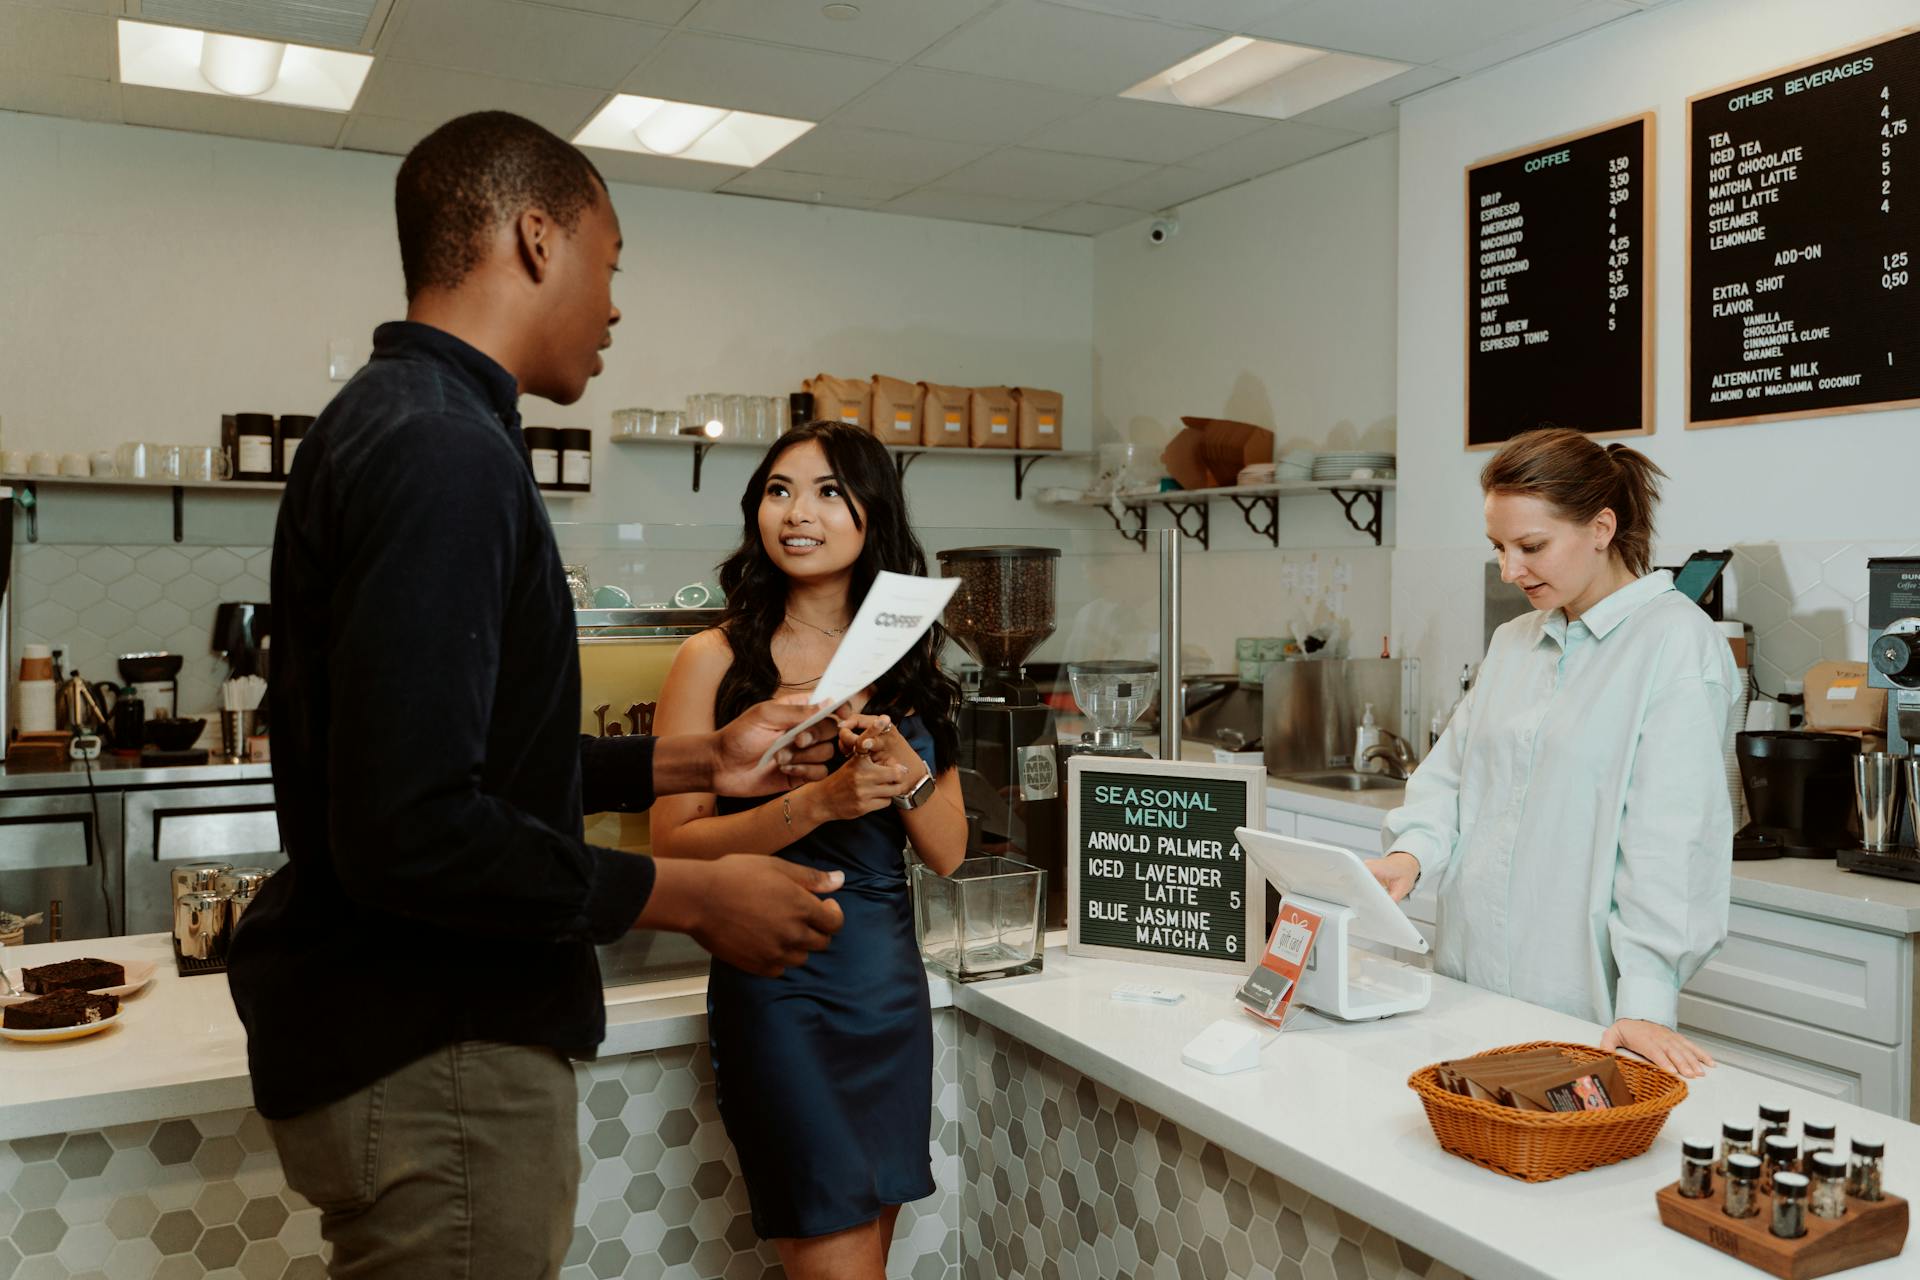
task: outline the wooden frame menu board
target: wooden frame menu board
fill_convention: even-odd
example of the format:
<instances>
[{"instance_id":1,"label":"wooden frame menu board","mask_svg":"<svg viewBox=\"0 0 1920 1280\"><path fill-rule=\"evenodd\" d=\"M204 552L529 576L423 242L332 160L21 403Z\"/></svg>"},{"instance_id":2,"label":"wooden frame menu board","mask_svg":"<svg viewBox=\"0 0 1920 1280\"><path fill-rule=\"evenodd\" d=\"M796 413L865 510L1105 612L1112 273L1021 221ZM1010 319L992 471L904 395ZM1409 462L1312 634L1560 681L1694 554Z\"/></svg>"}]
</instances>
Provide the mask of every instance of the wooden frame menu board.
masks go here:
<instances>
[{"instance_id":1,"label":"wooden frame menu board","mask_svg":"<svg viewBox=\"0 0 1920 1280\"><path fill-rule=\"evenodd\" d=\"M1265 768L1254 765L1214 765L1092 755L1070 756L1067 775L1068 842L1067 847L1069 954L1096 956L1245 975L1264 944L1265 881L1237 842L1236 827L1265 827Z\"/></svg>"},{"instance_id":2,"label":"wooden frame menu board","mask_svg":"<svg viewBox=\"0 0 1920 1280\"><path fill-rule=\"evenodd\" d=\"M1483 160L1466 169L1466 447L1495 448L1523 431L1545 425L1571 427L1592 435L1648 434L1653 428L1654 115L1649 112Z\"/></svg>"},{"instance_id":3,"label":"wooden frame menu board","mask_svg":"<svg viewBox=\"0 0 1920 1280\"><path fill-rule=\"evenodd\" d=\"M1689 99L1687 364L1689 429L1920 405L1920 135L1920 31L1909 30Z\"/></svg>"}]
</instances>

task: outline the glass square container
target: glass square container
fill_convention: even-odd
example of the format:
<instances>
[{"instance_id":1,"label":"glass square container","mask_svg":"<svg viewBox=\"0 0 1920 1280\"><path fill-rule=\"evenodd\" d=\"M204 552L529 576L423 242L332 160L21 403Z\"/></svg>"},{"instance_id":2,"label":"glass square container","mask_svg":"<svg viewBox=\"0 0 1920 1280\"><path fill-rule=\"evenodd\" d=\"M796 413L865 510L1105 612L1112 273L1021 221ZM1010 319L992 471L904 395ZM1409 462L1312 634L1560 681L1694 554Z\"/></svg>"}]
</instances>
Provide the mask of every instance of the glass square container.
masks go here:
<instances>
[{"instance_id":1,"label":"glass square container","mask_svg":"<svg viewBox=\"0 0 1920 1280\"><path fill-rule=\"evenodd\" d=\"M912 867L916 931L923 958L932 969L951 980L969 982L1041 971L1043 960L1042 912L1045 901L1045 871L1008 857L989 856L967 858L951 876L942 876L920 863Z\"/></svg>"}]
</instances>

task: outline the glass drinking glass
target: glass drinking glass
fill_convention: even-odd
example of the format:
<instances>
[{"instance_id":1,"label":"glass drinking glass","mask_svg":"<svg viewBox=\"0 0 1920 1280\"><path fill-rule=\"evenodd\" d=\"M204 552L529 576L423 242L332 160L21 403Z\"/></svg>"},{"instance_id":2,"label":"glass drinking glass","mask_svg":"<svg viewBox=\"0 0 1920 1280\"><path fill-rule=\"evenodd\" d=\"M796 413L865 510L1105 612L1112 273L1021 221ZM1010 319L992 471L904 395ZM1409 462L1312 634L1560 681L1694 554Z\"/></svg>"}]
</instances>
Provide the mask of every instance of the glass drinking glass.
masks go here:
<instances>
[{"instance_id":1,"label":"glass drinking glass","mask_svg":"<svg viewBox=\"0 0 1920 1280\"><path fill-rule=\"evenodd\" d=\"M676 410L670 411L660 411L656 416L656 433L661 436L676 436L681 435L688 421L687 412Z\"/></svg>"},{"instance_id":2,"label":"glass drinking glass","mask_svg":"<svg viewBox=\"0 0 1920 1280\"><path fill-rule=\"evenodd\" d=\"M149 447L152 452L153 465L151 474L162 479L182 479L183 459L183 447L176 444L153 443Z\"/></svg>"},{"instance_id":3,"label":"glass drinking glass","mask_svg":"<svg viewBox=\"0 0 1920 1280\"><path fill-rule=\"evenodd\" d=\"M229 479L231 472L231 463L224 450L217 446L209 445L186 446L183 451L183 478L200 481L219 481Z\"/></svg>"}]
</instances>

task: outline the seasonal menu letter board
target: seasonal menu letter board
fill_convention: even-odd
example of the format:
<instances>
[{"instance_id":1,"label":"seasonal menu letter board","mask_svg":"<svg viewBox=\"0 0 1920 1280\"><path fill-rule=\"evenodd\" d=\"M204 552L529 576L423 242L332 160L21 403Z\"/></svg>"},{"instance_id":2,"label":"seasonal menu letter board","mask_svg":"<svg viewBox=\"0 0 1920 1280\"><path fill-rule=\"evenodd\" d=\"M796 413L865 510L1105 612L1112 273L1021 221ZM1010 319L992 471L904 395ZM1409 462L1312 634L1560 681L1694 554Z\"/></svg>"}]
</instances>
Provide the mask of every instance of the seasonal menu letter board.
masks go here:
<instances>
[{"instance_id":1,"label":"seasonal menu letter board","mask_svg":"<svg viewBox=\"0 0 1920 1280\"><path fill-rule=\"evenodd\" d=\"M1547 424L1594 434L1647 433L1653 429L1652 309L1653 116L1649 113L1485 160L1467 169L1466 442L1469 448L1497 447L1523 431Z\"/></svg>"},{"instance_id":2,"label":"seasonal menu letter board","mask_svg":"<svg viewBox=\"0 0 1920 1280\"><path fill-rule=\"evenodd\" d=\"M1920 304L1916 294L1914 253L1920 249L1920 75L1920 32L1910 32L1692 98L1689 104L1688 425L1704 427L1920 404Z\"/></svg>"},{"instance_id":3,"label":"seasonal menu letter board","mask_svg":"<svg viewBox=\"0 0 1920 1280\"><path fill-rule=\"evenodd\" d=\"M1263 943L1264 879L1252 872L1234 833L1238 826L1263 825L1265 776L1261 766L1194 764L1076 754L1068 765L1068 952L1242 974Z\"/></svg>"}]
</instances>

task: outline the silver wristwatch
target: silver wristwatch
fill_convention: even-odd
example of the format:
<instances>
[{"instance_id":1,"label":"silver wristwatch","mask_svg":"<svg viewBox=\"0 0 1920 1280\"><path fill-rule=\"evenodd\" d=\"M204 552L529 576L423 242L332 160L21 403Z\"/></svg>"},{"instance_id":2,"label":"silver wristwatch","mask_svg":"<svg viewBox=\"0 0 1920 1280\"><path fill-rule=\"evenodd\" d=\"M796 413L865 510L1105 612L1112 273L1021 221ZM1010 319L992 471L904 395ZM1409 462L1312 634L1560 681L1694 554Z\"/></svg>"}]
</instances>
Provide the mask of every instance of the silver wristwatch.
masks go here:
<instances>
[{"instance_id":1,"label":"silver wristwatch","mask_svg":"<svg viewBox=\"0 0 1920 1280\"><path fill-rule=\"evenodd\" d=\"M930 769L923 778L908 791L892 798L892 804L897 808L903 810L913 810L925 803L932 795L937 785Z\"/></svg>"}]
</instances>

